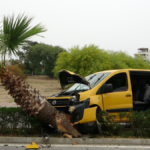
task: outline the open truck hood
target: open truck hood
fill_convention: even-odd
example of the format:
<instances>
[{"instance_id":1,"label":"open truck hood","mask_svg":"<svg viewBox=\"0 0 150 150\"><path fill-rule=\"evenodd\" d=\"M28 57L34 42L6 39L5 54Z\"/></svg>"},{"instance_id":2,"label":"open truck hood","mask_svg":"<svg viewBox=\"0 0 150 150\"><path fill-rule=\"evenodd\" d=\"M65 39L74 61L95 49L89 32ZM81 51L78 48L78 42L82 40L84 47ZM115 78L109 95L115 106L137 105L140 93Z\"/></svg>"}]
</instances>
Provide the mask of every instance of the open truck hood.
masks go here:
<instances>
[{"instance_id":1,"label":"open truck hood","mask_svg":"<svg viewBox=\"0 0 150 150\"><path fill-rule=\"evenodd\" d=\"M76 83L81 83L86 85L90 87L90 83L83 77L79 75L74 73L67 70L61 70L57 73L60 80L60 83L63 90L65 86L69 84Z\"/></svg>"}]
</instances>

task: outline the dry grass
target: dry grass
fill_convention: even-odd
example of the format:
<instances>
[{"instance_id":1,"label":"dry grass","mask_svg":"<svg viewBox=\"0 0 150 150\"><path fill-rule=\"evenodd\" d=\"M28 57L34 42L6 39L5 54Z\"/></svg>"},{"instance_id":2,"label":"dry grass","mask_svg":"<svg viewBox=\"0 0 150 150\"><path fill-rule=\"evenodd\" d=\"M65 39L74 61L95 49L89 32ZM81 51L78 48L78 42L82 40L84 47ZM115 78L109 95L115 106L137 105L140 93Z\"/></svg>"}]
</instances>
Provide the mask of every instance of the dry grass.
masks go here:
<instances>
[{"instance_id":1,"label":"dry grass","mask_svg":"<svg viewBox=\"0 0 150 150\"><path fill-rule=\"evenodd\" d=\"M27 83L33 87L31 88L36 88L36 90L40 90L39 91L42 96L50 96L61 91L61 87L59 81L55 79L51 79L50 77L46 76L28 76L28 78L26 80ZM12 97L9 94L8 96L8 91L5 90L3 86L2 87L0 83L0 102L8 102L10 103L14 102Z\"/></svg>"}]
</instances>

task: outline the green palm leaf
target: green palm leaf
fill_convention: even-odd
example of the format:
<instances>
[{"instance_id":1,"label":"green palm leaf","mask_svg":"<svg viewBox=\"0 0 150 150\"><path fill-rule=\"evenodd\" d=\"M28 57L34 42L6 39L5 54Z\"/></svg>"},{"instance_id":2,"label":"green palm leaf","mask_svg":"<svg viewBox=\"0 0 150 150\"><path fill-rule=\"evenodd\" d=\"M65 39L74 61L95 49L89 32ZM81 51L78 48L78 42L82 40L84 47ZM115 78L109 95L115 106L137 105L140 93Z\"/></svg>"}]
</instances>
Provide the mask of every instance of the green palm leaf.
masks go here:
<instances>
[{"instance_id":1,"label":"green palm leaf","mask_svg":"<svg viewBox=\"0 0 150 150\"><path fill-rule=\"evenodd\" d=\"M35 35L40 35L38 34L46 31L46 29L40 24L35 25L37 26L31 27L30 25L33 19L32 16L30 19L29 17L22 14L23 15L18 15L15 19L15 16L14 15L10 16L4 16L3 20L3 24L2 35L0 32L0 44L1 48L3 43L3 49L0 49L2 54L4 57L4 59L7 52L10 56L12 53L16 55L19 50L20 46L24 45L26 40L27 40L31 37Z\"/></svg>"}]
</instances>

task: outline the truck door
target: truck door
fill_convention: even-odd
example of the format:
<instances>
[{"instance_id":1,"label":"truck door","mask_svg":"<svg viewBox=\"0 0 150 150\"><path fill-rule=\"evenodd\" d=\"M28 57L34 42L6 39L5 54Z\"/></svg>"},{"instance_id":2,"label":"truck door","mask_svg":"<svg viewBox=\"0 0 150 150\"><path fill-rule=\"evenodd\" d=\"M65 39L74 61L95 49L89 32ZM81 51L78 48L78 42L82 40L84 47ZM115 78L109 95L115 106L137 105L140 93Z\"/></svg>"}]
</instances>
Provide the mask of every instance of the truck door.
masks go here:
<instances>
[{"instance_id":1,"label":"truck door","mask_svg":"<svg viewBox=\"0 0 150 150\"><path fill-rule=\"evenodd\" d=\"M106 93L103 94L103 96L104 110L110 113L114 113L128 111L133 108L132 99L132 94L128 72L122 72L117 74L116 74L111 77L111 78L106 81L106 84L111 84L113 85L113 89L112 92Z\"/></svg>"}]
</instances>

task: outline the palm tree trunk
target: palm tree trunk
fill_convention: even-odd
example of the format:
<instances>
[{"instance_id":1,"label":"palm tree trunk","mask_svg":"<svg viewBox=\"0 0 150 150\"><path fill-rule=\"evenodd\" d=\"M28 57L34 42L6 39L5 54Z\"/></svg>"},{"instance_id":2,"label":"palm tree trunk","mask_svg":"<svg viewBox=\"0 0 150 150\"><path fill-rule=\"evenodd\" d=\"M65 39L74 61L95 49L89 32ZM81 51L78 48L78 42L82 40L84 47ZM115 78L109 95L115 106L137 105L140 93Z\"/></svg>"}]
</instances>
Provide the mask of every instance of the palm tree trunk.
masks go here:
<instances>
[{"instance_id":1,"label":"palm tree trunk","mask_svg":"<svg viewBox=\"0 0 150 150\"><path fill-rule=\"evenodd\" d=\"M31 115L36 116L42 121L51 125L58 130L63 132L68 133L74 136L74 137L78 137L81 136L79 132L72 126L70 121L65 114L62 114L55 109L51 104L46 101L45 97L41 96L39 92L34 89L20 78L16 78L13 74L8 71L6 71L4 67L1 67L0 72L0 76L2 85L6 87L4 88L9 91L8 95L9 94L13 97L15 102L21 106L23 110L28 112L30 116Z\"/></svg>"},{"instance_id":2,"label":"palm tree trunk","mask_svg":"<svg viewBox=\"0 0 150 150\"><path fill-rule=\"evenodd\" d=\"M4 65L5 67L5 63L6 51L8 50L5 49L3 53L3 58L2 62Z\"/></svg>"},{"instance_id":3,"label":"palm tree trunk","mask_svg":"<svg viewBox=\"0 0 150 150\"><path fill-rule=\"evenodd\" d=\"M3 62L5 66L5 55L4 53L4 57Z\"/></svg>"}]
</instances>

